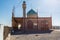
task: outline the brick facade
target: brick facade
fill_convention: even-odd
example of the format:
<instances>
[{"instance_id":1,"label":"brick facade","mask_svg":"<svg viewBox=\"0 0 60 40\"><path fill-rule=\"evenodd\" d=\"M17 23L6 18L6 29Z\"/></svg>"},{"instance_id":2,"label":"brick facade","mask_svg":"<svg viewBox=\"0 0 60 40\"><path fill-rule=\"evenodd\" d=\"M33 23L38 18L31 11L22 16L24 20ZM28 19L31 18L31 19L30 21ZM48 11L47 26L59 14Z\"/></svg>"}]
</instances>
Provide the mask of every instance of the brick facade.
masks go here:
<instances>
[{"instance_id":1,"label":"brick facade","mask_svg":"<svg viewBox=\"0 0 60 40\"><path fill-rule=\"evenodd\" d=\"M52 20L51 22L52 18L50 17L39 17L38 19L36 18L25 18L25 24L24 22L23 24L24 18L20 18L16 17L12 19L12 27L18 29L18 25L21 24L21 29L24 30L48 30L52 28Z\"/></svg>"}]
</instances>

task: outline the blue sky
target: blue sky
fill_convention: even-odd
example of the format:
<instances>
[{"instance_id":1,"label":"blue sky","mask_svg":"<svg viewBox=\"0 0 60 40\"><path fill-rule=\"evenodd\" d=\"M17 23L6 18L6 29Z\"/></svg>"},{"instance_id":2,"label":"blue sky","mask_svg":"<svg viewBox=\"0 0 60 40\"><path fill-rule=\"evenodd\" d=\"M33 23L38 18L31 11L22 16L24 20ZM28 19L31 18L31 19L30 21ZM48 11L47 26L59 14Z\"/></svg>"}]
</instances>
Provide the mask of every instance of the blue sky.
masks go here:
<instances>
[{"instance_id":1,"label":"blue sky","mask_svg":"<svg viewBox=\"0 0 60 40\"><path fill-rule=\"evenodd\" d=\"M34 9L37 13L37 9L38 9L38 13L39 17L43 17L46 16L44 17L48 16L52 16L52 25L56 26L54 25L60 26L60 0L25 0L26 2L27 6L26 10L26 14L31 8ZM13 6L15 6L15 16L18 17L22 17L23 14L22 11L23 13L22 8L22 3L24 0L0 0L0 24L2 24L6 25L11 26L11 19Z\"/></svg>"}]
</instances>

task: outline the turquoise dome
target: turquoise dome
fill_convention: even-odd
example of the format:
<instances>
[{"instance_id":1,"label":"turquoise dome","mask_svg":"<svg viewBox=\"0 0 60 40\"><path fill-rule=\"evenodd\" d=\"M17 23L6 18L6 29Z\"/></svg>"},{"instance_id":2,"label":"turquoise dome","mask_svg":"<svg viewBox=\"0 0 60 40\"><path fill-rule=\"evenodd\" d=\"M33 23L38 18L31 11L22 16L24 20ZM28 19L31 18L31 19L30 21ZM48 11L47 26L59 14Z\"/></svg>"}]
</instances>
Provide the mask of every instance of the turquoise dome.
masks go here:
<instances>
[{"instance_id":1,"label":"turquoise dome","mask_svg":"<svg viewBox=\"0 0 60 40\"><path fill-rule=\"evenodd\" d=\"M37 12L36 12L32 9L29 11L28 11L27 15L35 15L36 14L37 16Z\"/></svg>"}]
</instances>

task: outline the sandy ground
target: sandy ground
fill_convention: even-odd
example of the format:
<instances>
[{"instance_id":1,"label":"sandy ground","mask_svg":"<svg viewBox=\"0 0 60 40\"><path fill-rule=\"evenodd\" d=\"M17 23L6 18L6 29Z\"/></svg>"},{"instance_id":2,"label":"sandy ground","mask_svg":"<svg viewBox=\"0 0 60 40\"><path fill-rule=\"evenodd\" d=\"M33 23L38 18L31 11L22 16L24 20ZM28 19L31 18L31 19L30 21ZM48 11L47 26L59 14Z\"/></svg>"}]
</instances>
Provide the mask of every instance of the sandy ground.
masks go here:
<instances>
[{"instance_id":1,"label":"sandy ground","mask_svg":"<svg viewBox=\"0 0 60 40\"><path fill-rule=\"evenodd\" d=\"M54 30L54 31L50 33L40 34L30 34L18 35L10 35L5 39L8 40L60 40L60 30Z\"/></svg>"}]
</instances>

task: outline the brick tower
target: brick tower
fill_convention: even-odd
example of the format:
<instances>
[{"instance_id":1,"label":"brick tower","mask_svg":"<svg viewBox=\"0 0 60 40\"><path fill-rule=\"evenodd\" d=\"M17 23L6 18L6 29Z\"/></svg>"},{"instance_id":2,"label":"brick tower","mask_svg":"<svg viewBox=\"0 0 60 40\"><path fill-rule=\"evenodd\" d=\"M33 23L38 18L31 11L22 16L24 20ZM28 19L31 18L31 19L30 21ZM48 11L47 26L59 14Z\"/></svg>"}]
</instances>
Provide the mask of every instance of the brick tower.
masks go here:
<instances>
[{"instance_id":1,"label":"brick tower","mask_svg":"<svg viewBox=\"0 0 60 40\"><path fill-rule=\"evenodd\" d=\"M26 15L26 2L24 0L22 5L23 11L23 16L25 19Z\"/></svg>"}]
</instances>

